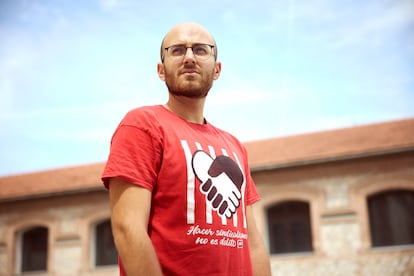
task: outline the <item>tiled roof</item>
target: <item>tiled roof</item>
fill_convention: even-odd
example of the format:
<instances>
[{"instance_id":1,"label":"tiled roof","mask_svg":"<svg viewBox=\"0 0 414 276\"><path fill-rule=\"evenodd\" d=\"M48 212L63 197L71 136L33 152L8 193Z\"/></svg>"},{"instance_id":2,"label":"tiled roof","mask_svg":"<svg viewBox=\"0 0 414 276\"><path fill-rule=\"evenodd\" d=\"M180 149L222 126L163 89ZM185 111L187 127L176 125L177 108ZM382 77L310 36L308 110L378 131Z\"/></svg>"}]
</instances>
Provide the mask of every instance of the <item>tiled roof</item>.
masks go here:
<instances>
[{"instance_id":1,"label":"tiled roof","mask_svg":"<svg viewBox=\"0 0 414 276\"><path fill-rule=\"evenodd\" d=\"M2 177L0 179L0 202L9 200L22 199L30 197L42 197L54 195L83 192L94 190L104 189L103 185L101 184L100 177L104 167L104 163L99 163L97 164L86 165L75 167L71 167L53 170L43 171L25 174Z\"/></svg>"},{"instance_id":2,"label":"tiled roof","mask_svg":"<svg viewBox=\"0 0 414 276\"><path fill-rule=\"evenodd\" d=\"M278 138L257 141L245 143L249 156L249 164L253 171L303 164L375 155L391 152L414 150L414 118L402 120L335 130ZM104 189L100 179L104 166L104 162L100 163L32 173L12 176L0 177L0 202L9 201L20 199L83 192Z\"/></svg>"},{"instance_id":3,"label":"tiled roof","mask_svg":"<svg viewBox=\"0 0 414 276\"><path fill-rule=\"evenodd\" d=\"M252 170L254 171L280 167L329 161L330 160L340 160L358 157L369 156L387 153L414 150L414 118L408 119L360 126L306 134L244 143L249 155L249 163Z\"/></svg>"}]
</instances>

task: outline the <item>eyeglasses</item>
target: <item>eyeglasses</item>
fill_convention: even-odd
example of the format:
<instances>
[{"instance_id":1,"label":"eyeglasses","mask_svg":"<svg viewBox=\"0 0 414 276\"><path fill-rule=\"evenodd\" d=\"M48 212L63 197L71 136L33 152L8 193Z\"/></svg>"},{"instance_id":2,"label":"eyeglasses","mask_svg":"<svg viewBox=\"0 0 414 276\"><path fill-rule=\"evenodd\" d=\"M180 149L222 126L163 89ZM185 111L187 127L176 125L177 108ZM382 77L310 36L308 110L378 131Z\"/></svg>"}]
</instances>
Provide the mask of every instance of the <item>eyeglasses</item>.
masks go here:
<instances>
[{"instance_id":1,"label":"eyeglasses","mask_svg":"<svg viewBox=\"0 0 414 276\"><path fill-rule=\"evenodd\" d=\"M174 45L164 48L166 51L171 57L176 59L183 58L187 52L187 48L191 48L194 56L199 60L205 60L209 58L212 54L214 46L214 45L207 44L201 43L197 43L190 46L188 46L184 44L180 44ZM163 56L161 61L164 61L165 56Z\"/></svg>"}]
</instances>

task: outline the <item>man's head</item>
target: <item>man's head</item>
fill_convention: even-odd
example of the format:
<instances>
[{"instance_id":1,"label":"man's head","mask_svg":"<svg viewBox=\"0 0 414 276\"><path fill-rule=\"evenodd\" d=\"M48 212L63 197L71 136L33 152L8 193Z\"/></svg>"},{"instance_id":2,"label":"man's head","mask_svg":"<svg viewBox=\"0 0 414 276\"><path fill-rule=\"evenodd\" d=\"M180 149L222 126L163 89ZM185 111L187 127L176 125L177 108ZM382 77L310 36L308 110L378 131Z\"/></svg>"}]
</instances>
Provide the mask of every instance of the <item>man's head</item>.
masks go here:
<instances>
[{"instance_id":1,"label":"man's head","mask_svg":"<svg viewBox=\"0 0 414 276\"><path fill-rule=\"evenodd\" d=\"M162 62L164 61L166 50L165 48L169 45L167 40L170 38L171 34L174 35L174 32L181 32L183 29L188 28L198 29L199 31L203 32L209 36L208 42L209 41L210 41L209 45L213 45L212 51L212 55L213 55L215 60L217 60L218 49L215 41L214 38L209 31L202 26L196 23L188 22L189 23L184 23L177 25L173 28L167 33L162 41L160 49L160 58Z\"/></svg>"},{"instance_id":2,"label":"man's head","mask_svg":"<svg viewBox=\"0 0 414 276\"><path fill-rule=\"evenodd\" d=\"M160 79L165 81L170 93L177 96L182 96L194 98L201 98L206 96L211 87L214 80L218 79L221 69L221 63L217 61L217 46L213 37L207 29L195 23L182 23L172 28L165 36L162 42L160 51L161 61L158 65L157 68Z\"/></svg>"}]
</instances>

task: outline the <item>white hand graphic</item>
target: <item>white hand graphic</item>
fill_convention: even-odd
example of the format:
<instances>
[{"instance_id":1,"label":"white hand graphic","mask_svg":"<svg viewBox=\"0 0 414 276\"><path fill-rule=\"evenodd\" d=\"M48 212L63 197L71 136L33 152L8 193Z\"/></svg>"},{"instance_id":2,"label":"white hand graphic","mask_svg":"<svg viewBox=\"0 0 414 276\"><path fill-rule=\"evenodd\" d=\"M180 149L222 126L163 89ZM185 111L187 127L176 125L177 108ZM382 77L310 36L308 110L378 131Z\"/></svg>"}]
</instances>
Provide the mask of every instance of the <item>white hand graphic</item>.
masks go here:
<instances>
[{"instance_id":1,"label":"white hand graphic","mask_svg":"<svg viewBox=\"0 0 414 276\"><path fill-rule=\"evenodd\" d=\"M220 156L215 159L211 158L205 151L197 151L193 156L192 162L194 171L198 179L201 181L200 190L206 197L206 201L211 205L212 209L223 215L230 219L240 205L240 200L242 197L240 190L243 182L243 175L237 164L230 158L226 156Z\"/></svg>"},{"instance_id":2,"label":"white hand graphic","mask_svg":"<svg viewBox=\"0 0 414 276\"><path fill-rule=\"evenodd\" d=\"M239 205L241 197L241 193L233 182L228 177L224 172L212 180L211 178L200 186L201 191L206 195L206 199L212 204L213 209L217 211L221 215L225 215L228 219L235 213L237 208Z\"/></svg>"}]
</instances>

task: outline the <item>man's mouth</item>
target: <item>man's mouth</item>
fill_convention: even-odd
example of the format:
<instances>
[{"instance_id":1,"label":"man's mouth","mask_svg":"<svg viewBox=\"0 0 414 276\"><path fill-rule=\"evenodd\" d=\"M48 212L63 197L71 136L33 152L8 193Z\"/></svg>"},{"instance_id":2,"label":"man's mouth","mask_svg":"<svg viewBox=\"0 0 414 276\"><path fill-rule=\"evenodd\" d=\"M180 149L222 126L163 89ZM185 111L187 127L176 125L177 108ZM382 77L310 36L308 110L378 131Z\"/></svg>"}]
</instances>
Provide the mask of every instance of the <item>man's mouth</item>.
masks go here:
<instances>
[{"instance_id":1,"label":"man's mouth","mask_svg":"<svg viewBox=\"0 0 414 276\"><path fill-rule=\"evenodd\" d=\"M190 74L189 75L197 74L199 73L195 70L194 70L190 69L192 70L188 69L187 70L183 70L182 73L182 74L186 75Z\"/></svg>"}]
</instances>

